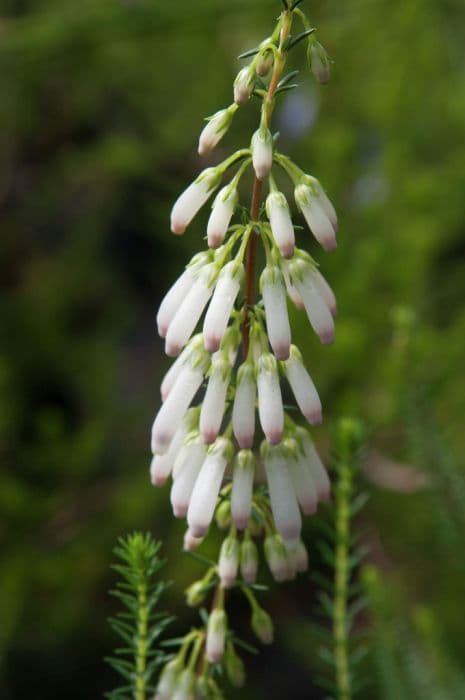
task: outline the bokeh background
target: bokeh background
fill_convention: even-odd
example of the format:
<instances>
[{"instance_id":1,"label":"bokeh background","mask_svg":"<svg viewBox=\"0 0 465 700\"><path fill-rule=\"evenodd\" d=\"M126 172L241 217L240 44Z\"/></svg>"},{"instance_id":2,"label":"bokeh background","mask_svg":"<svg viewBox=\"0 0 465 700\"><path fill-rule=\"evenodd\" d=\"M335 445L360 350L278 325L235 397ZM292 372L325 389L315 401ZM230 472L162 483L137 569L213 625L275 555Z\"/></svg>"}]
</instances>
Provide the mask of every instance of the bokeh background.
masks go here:
<instances>
[{"instance_id":1,"label":"bokeh background","mask_svg":"<svg viewBox=\"0 0 465 700\"><path fill-rule=\"evenodd\" d=\"M278 0L97 0L2 0L0 11L0 386L0 698L7 700L98 697L115 685L115 675L101 660L116 644L105 618L116 609L106 590L115 582L109 568L116 536L135 529L148 529L163 540L167 577L175 581L164 603L178 616L176 630L186 629L196 618L183 604L182 590L200 568L179 551L184 527L170 516L167 489L155 491L148 482L148 431L159 402L158 384L168 365L154 323L158 302L193 253L204 245L205 210L181 239L169 234L169 210L174 199L203 166L195 153L203 118L231 101L231 82L240 65L235 56L268 35L279 10ZM367 431L365 479L372 498L362 517L370 561L382 570L375 608L365 622L374 629L366 672L370 682L365 698L463 698L465 557L462 550L465 519L464 429L465 383L465 62L463 46L465 6L462 0L306 0L303 4L335 62L331 84L318 88L305 66L304 50L294 52L301 88L282 99L274 121L281 134L281 147L321 180L340 212L339 249L330 257L313 247L309 234L302 231L299 242L313 250L340 301L336 345L321 349L301 315L295 315L296 332L326 407L326 424L314 433L323 453L328 453L330 423L345 413L364 420ZM247 698L323 698L313 681L320 670L311 628L316 587L304 576L299 582L272 588L265 598L277 625L277 644L248 661L250 684L229 696ZM247 143L258 119L256 103L237 113L233 126L210 162ZM237 626L247 629L247 613L237 604ZM306 533L311 544L314 536L311 522Z\"/></svg>"}]
</instances>

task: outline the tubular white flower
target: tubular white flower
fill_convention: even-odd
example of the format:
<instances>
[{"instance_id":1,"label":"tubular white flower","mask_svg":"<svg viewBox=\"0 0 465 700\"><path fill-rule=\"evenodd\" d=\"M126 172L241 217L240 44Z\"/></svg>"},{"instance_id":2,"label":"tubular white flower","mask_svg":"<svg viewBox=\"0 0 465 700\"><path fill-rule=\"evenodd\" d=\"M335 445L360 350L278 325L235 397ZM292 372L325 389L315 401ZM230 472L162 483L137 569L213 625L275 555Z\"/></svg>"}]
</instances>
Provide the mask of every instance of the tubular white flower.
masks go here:
<instances>
[{"instance_id":1,"label":"tubular white flower","mask_svg":"<svg viewBox=\"0 0 465 700\"><path fill-rule=\"evenodd\" d=\"M244 269L242 264L235 261L230 261L222 270L218 279L213 296L205 317L203 328L203 334L206 349L210 352L217 351L224 336L235 301L240 290L244 275Z\"/></svg>"},{"instance_id":2,"label":"tubular white flower","mask_svg":"<svg viewBox=\"0 0 465 700\"><path fill-rule=\"evenodd\" d=\"M331 484L326 470L320 458L308 433L304 428L297 427L297 436L301 443L305 457L307 466L314 481L319 501L327 501L330 496Z\"/></svg>"},{"instance_id":3,"label":"tubular white flower","mask_svg":"<svg viewBox=\"0 0 465 700\"><path fill-rule=\"evenodd\" d=\"M184 446L178 455L175 463L176 475L173 468L173 475L174 481L171 489L170 498L175 517L181 518L186 516L194 485L206 456L206 448L201 439L197 438Z\"/></svg>"},{"instance_id":4,"label":"tubular white flower","mask_svg":"<svg viewBox=\"0 0 465 700\"><path fill-rule=\"evenodd\" d=\"M227 628L227 619L226 614L223 609L215 608L210 614L207 627L206 650L206 656L209 662L213 664L218 663L222 658L224 654Z\"/></svg>"},{"instance_id":5,"label":"tubular white flower","mask_svg":"<svg viewBox=\"0 0 465 700\"><path fill-rule=\"evenodd\" d=\"M286 441L286 447L291 446L290 454L287 464L298 502L304 514L308 515L316 513L317 508L318 496L314 480L309 470L305 455L298 449L297 444L295 440L290 439Z\"/></svg>"},{"instance_id":6,"label":"tubular white flower","mask_svg":"<svg viewBox=\"0 0 465 700\"><path fill-rule=\"evenodd\" d=\"M320 295L325 303L329 309L333 317L335 317L337 312L337 303L335 295L332 289L326 280L323 276L318 270L314 270L314 274L313 279L315 285Z\"/></svg>"},{"instance_id":7,"label":"tubular white flower","mask_svg":"<svg viewBox=\"0 0 465 700\"><path fill-rule=\"evenodd\" d=\"M177 310L187 295L194 283L195 279L195 274L194 269L188 267L173 285L165 296L160 306L156 317L158 330L159 335L164 338Z\"/></svg>"},{"instance_id":8,"label":"tubular white flower","mask_svg":"<svg viewBox=\"0 0 465 700\"><path fill-rule=\"evenodd\" d=\"M167 451L163 454L155 454L150 468L152 484L158 486L162 486L173 469L177 456L182 448L183 443L189 432L195 425L198 420L198 409L194 408L188 410L183 417L181 424L176 431ZM156 445L152 444L152 450Z\"/></svg>"},{"instance_id":9,"label":"tubular white flower","mask_svg":"<svg viewBox=\"0 0 465 700\"><path fill-rule=\"evenodd\" d=\"M193 551L203 542L203 538L194 537L189 529L187 529L184 535L183 543L183 547L184 551Z\"/></svg>"},{"instance_id":10,"label":"tubular white flower","mask_svg":"<svg viewBox=\"0 0 465 700\"><path fill-rule=\"evenodd\" d=\"M223 588L231 588L234 584L236 580L239 564L240 549L238 540L234 537L228 537L223 541L220 553L218 567L218 572Z\"/></svg>"},{"instance_id":11,"label":"tubular white flower","mask_svg":"<svg viewBox=\"0 0 465 700\"><path fill-rule=\"evenodd\" d=\"M262 456L268 483L272 510L276 528L285 542L290 543L295 542L300 536L302 521L295 492L289 471L287 467L287 459L281 447L271 447L265 441L262 445Z\"/></svg>"},{"instance_id":12,"label":"tubular white flower","mask_svg":"<svg viewBox=\"0 0 465 700\"><path fill-rule=\"evenodd\" d=\"M214 442L219 433L224 414L226 395L230 380L231 368L230 364L224 360L222 356L218 354L213 357L210 375L205 396L202 403L200 418L200 431L205 443L210 444Z\"/></svg>"},{"instance_id":13,"label":"tubular white flower","mask_svg":"<svg viewBox=\"0 0 465 700\"><path fill-rule=\"evenodd\" d=\"M195 700L195 676L192 670L185 668L178 678L175 687L175 691L172 696L172 700Z\"/></svg>"},{"instance_id":14,"label":"tubular white flower","mask_svg":"<svg viewBox=\"0 0 465 700\"><path fill-rule=\"evenodd\" d=\"M275 445L280 442L282 436L284 424L284 416L281 391L280 387L277 363L275 357L269 353L264 353L258 360L257 382L259 415L261 426L266 437L270 444Z\"/></svg>"},{"instance_id":15,"label":"tubular white flower","mask_svg":"<svg viewBox=\"0 0 465 700\"><path fill-rule=\"evenodd\" d=\"M253 446L255 429L255 414L256 392L256 385L253 366L250 362L246 362L239 367L237 378L237 383L234 401L232 418L233 430L235 436L238 443L241 448L250 448Z\"/></svg>"},{"instance_id":16,"label":"tubular white flower","mask_svg":"<svg viewBox=\"0 0 465 700\"><path fill-rule=\"evenodd\" d=\"M251 514L252 506L252 501L253 483L255 471L255 459L251 449L242 449L236 456L234 464L232 489L231 498L231 513L234 523L238 530L242 530L246 528Z\"/></svg>"},{"instance_id":17,"label":"tubular white flower","mask_svg":"<svg viewBox=\"0 0 465 700\"><path fill-rule=\"evenodd\" d=\"M270 536L265 539L264 548L265 557L272 576L278 582L282 582L288 579L290 573L286 551L283 543L280 537L276 535Z\"/></svg>"},{"instance_id":18,"label":"tubular white flower","mask_svg":"<svg viewBox=\"0 0 465 700\"><path fill-rule=\"evenodd\" d=\"M268 129L261 127L253 134L251 142L252 156L252 161L256 176L260 180L262 180L268 176L271 171L273 158L273 141L271 133Z\"/></svg>"},{"instance_id":19,"label":"tubular white flower","mask_svg":"<svg viewBox=\"0 0 465 700\"><path fill-rule=\"evenodd\" d=\"M195 364L197 359L201 364L204 353L203 339L201 334L197 334L191 338L189 342L166 373L162 381L160 389L161 397L162 401L165 401L176 382L182 370L189 360Z\"/></svg>"},{"instance_id":20,"label":"tubular white flower","mask_svg":"<svg viewBox=\"0 0 465 700\"><path fill-rule=\"evenodd\" d=\"M306 263L300 260L296 260L289 265L292 282L302 298L309 321L315 331L323 344L331 344L334 340L334 321L330 312L319 293L313 279L313 269Z\"/></svg>"},{"instance_id":21,"label":"tubular white flower","mask_svg":"<svg viewBox=\"0 0 465 700\"><path fill-rule=\"evenodd\" d=\"M176 685L183 667L178 657L177 657L165 665L161 674L157 689L157 694L156 696L158 700L172 700Z\"/></svg>"},{"instance_id":22,"label":"tubular white flower","mask_svg":"<svg viewBox=\"0 0 465 700\"><path fill-rule=\"evenodd\" d=\"M195 366L188 362L182 370L176 382L166 400L162 405L155 419L152 429L152 449L154 453L162 454L166 452L181 421L203 380L205 367L202 364Z\"/></svg>"},{"instance_id":23,"label":"tubular white flower","mask_svg":"<svg viewBox=\"0 0 465 700\"><path fill-rule=\"evenodd\" d=\"M245 582L249 584L255 583L258 569L258 556L257 547L251 539L244 539L241 545L240 564L240 568L242 576Z\"/></svg>"},{"instance_id":24,"label":"tubular white flower","mask_svg":"<svg viewBox=\"0 0 465 700\"><path fill-rule=\"evenodd\" d=\"M246 103L250 97L254 89L255 83L255 70L250 66L245 66L236 76L234 83L234 102L239 105Z\"/></svg>"},{"instance_id":25,"label":"tubular white flower","mask_svg":"<svg viewBox=\"0 0 465 700\"><path fill-rule=\"evenodd\" d=\"M326 251L333 251L337 246L336 235L336 231L323 206L319 198L314 193L313 189L303 181L295 189L295 200L298 207L302 213L308 225L316 239Z\"/></svg>"},{"instance_id":26,"label":"tubular white flower","mask_svg":"<svg viewBox=\"0 0 465 700\"><path fill-rule=\"evenodd\" d=\"M295 238L294 229L286 197L281 192L273 191L268 196L266 202L266 209L274 239L283 257L288 258L293 255L295 243Z\"/></svg>"},{"instance_id":27,"label":"tubular white flower","mask_svg":"<svg viewBox=\"0 0 465 700\"><path fill-rule=\"evenodd\" d=\"M232 104L227 108L220 110L210 117L206 125L202 131L199 138L198 152L202 157L212 151L222 138L229 128L231 124L233 116L237 108L237 104Z\"/></svg>"},{"instance_id":28,"label":"tubular white flower","mask_svg":"<svg viewBox=\"0 0 465 700\"><path fill-rule=\"evenodd\" d=\"M288 270L287 266L283 265L282 270L283 275L288 295L293 303L296 307L301 310L305 308L302 298L292 283L290 279Z\"/></svg>"},{"instance_id":29,"label":"tubular white flower","mask_svg":"<svg viewBox=\"0 0 465 700\"><path fill-rule=\"evenodd\" d=\"M320 399L314 384L303 363L302 357L300 352L296 346L292 344L289 358L284 364L285 373L294 394L297 403L302 413L310 424L315 425L320 424L322 420L322 408Z\"/></svg>"},{"instance_id":30,"label":"tubular white flower","mask_svg":"<svg viewBox=\"0 0 465 700\"><path fill-rule=\"evenodd\" d=\"M206 533L212 520L225 469L231 456L232 446L226 438L218 438L208 451L207 455L195 484L191 498L187 515L188 525L194 537L203 537Z\"/></svg>"},{"instance_id":31,"label":"tubular white flower","mask_svg":"<svg viewBox=\"0 0 465 700\"><path fill-rule=\"evenodd\" d=\"M165 350L168 356L177 356L191 336L213 292L214 285L213 281L216 273L216 268L214 263L210 263L200 271L192 287L178 309L169 327L166 335Z\"/></svg>"},{"instance_id":32,"label":"tubular white flower","mask_svg":"<svg viewBox=\"0 0 465 700\"><path fill-rule=\"evenodd\" d=\"M304 182L312 187L317 200L322 207L337 233L338 228L338 219L336 211L332 203L321 184L317 179L308 175L304 177Z\"/></svg>"},{"instance_id":33,"label":"tubular white flower","mask_svg":"<svg viewBox=\"0 0 465 700\"><path fill-rule=\"evenodd\" d=\"M190 186L179 196L174 205L171 214L171 231L178 235L183 234L185 230L199 210L204 205L221 181L221 174L218 169L212 167L204 170Z\"/></svg>"},{"instance_id":34,"label":"tubular white flower","mask_svg":"<svg viewBox=\"0 0 465 700\"><path fill-rule=\"evenodd\" d=\"M232 217L238 202L238 195L236 187L230 184L220 190L214 201L207 226L207 237L209 248L218 248L223 241L228 229Z\"/></svg>"},{"instance_id":35,"label":"tubular white flower","mask_svg":"<svg viewBox=\"0 0 465 700\"><path fill-rule=\"evenodd\" d=\"M289 356L291 338L291 332L289 323L286 299L286 292L282 274L280 270L277 266L267 266L263 272L260 279L260 288L262 293L265 310L267 331L269 341L275 355L279 360L286 360Z\"/></svg>"},{"instance_id":36,"label":"tubular white flower","mask_svg":"<svg viewBox=\"0 0 465 700\"><path fill-rule=\"evenodd\" d=\"M309 562L308 553L306 548L302 540L299 540L296 547L291 550L291 554L295 568L297 572L302 573L308 570Z\"/></svg>"}]
</instances>

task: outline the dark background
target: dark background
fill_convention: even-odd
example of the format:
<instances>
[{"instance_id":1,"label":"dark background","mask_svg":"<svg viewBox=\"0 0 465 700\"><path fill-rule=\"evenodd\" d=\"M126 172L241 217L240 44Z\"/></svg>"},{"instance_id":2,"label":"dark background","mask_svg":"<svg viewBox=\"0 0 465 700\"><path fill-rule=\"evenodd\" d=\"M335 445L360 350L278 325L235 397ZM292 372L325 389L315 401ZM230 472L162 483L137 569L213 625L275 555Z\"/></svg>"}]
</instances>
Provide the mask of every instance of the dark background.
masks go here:
<instances>
[{"instance_id":1,"label":"dark background","mask_svg":"<svg viewBox=\"0 0 465 700\"><path fill-rule=\"evenodd\" d=\"M165 603L178 615L177 630L186 630L196 616L182 605L182 590L201 570L179 551L184 527L170 516L167 490L154 490L148 481L149 429L159 403L159 380L168 366L154 323L158 302L193 253L204 246L205 210L181 239L168 233L169 210L175 198L203 167L195 152L203 118L231 101L231 84L240 64L235 57L269 34L279 10L278 0L179 0L173 3L156 0L2 0L0 11L0 461L0 697L6 700L100 697L116 680L101 659L116 643L105 621L115 605L105 592L114 583L109 568L116 536L134 529L148 529L163 540L167 577L175 581ZM456 698L447 684L465 659L463 624L465 493L463 464L465 373L465 64L463 46L465 7L461 0L329 0L302 3L334 60L332 83L320 89L305 67L304 50L294 52L301 87L280 102L275 123L281 132L281 148L321 180L340 212L339 249L329 257L314 247L307 232L301 232L298 243L314 252L338 297L337 343L321 349L300 314L295 315L296 332L324 402L327 422L314 434L323 454L328 452L328 425L343 413L364 419L369 434L367 477L373 495L363 517L371 562L382 568L393 610L385 612L386 639L424 669L438 661L437 688L426 682L423 694L407 697ZM276 646L246 661L251 675L249 687L232 698L324 697L311 687L319 666L310 626L315 602L314 585L305 576L297 583L274 588L265 598L277 625ZM232 127L211 162L246 144L259 119L256 103L238 112ZM402 698L386 689L377 654L367 669L373 683L366 698ZM234 620L240 630L247 630L246 610L238 601ZM380 652L382 628L371 647ZM313 526L308 524L308 541L313 544ZM312 568L320 565L312 548Z\"/></svg>"}]
</instances>

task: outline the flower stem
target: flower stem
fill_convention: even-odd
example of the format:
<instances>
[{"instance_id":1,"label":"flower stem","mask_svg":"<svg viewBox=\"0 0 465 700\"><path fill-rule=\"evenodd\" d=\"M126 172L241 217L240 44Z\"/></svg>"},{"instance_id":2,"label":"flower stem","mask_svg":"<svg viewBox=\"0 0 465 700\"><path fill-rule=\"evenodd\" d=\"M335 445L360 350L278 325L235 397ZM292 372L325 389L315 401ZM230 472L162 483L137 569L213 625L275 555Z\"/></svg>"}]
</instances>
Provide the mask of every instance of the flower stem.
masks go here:
<instances>
[{"instance_id":1,"label":"flower stem","mask_svg":"<svg viewBox=\"0 0 465 700\"><path fill-rule=\"evenodd\" d=\"M139 584L138 589L138 610L137 631L136 654L136 677L135 700L146 700L146 676L145 674L147 661L148 641L148 620L147 597L147 586L144 582Z\"/></svg>"}]
</instances>

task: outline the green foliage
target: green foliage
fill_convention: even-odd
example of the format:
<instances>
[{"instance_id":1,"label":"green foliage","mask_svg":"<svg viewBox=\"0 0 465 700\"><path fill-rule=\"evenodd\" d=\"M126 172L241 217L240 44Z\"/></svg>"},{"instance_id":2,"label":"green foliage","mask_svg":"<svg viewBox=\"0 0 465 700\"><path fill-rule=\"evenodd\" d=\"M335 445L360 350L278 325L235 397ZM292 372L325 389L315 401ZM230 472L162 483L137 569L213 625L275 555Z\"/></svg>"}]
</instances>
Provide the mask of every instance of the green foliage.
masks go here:
<instances>
[{"instance_id":1,"label":"green foliage","mask_svg":"<svg viewBox=\"0 0 465 700\"><path fill-rule=\"evenodd\" d=\"M107 659L108 663L122 676L126 684L105 695L111 700L148 700L149 694L154 693L153 677L165 657L158 645L160 636L171 621L167 614L157 610L160 597L166 589L167 584L158 580L158 574L164 563L158 556L160 546L149 533L135 533L121 538L113 552L120 562L111 566L120 578L116 585L116 589L111 592L123 606L123 610L110 620L110 625L124 643L124 647L116 649L115 656Z\"/></svg>"}]
</instances>

